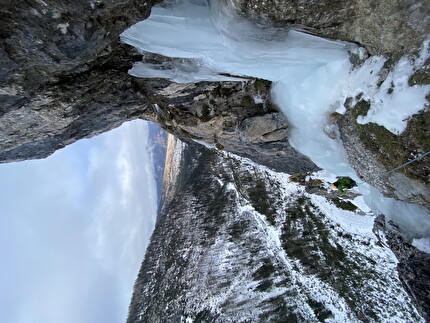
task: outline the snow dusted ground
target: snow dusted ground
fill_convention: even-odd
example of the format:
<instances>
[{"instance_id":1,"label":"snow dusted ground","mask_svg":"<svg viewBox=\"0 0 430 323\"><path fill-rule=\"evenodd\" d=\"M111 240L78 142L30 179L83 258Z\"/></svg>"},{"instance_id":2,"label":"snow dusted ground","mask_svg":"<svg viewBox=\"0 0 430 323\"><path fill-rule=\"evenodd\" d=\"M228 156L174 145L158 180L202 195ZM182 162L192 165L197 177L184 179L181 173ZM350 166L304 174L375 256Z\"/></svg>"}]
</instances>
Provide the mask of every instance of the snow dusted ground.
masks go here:
<instances>
[{"instance_id":1,"label":"snow dusted ground","mask_svg":"<svg viewBox=\"0 0 430 323\"><path fill-rule=\"evenodd\" d=\"M364 320L363 313L355 314L347 300L348 296L362 297L362 299L353 299L356 303L370 302L369 312L374 311L376 320L406 321L418 319L416 311L406 314L402 312L410 306L410 299L401 284L396 271L397 260L385 242L385 238L382 232L373 233L374 215L359 195L350 201L359 208L352 212L337 207L330 199L323 195L307 193L303 185L291 181L288 174L274 172L237 156L229 156L240 161L241 172L248 172L256 177L263 177L267 186L276 187L280 194L275 193L276 214L272 219L256 210L249 196L243 196L237 183L228 183L226 187L237 195L237 216L251 219L255 224L255 233L265 245L266 252L276 259L282 270L288 274L291 280L287 289L277 289L267 292L264 296L258 295L253 296L251 291L255 286L255 282L247 282L248 277L244 272L240 288L246 290L243 294L245 299L254 298L271 299L291 289L295 291L293 299L287 300L298 306L296 310L307 322L321 319L309 304L309 297L322 304L332 315L327 321L340 322L338 321L351 322ZM323 227L328 229L327 242L335 249L339 248L346 254L345 264L363 273L362 281L353 283L353 279L359 279L360 275L349 277L340 275L342 279L352 279L348 284L352 290L345 295L343 291L339 292L339 286L325 277L321 277L320 269L313 271L301 263L301 257L307 258L309 254L292 255L284 244L293 244L298 241L285 241L285 225L295 226L298 231L305 230L299 220L293 224L287 221L292 214L287 211L300 199L307 201L298 207L305 209L308 207L313 215L318 218L320 226L312 227L310 234L319 236ZM316 266L328 265L332 275L337 276L337 265L319 243L311 246L312 252L318 253ZM323 172L310 175L311 180L321 180L322 191L330 190L329 179L334 179ZM222 251L220 263L232 253L221 238L218 242ZM228 294L220 294L224 297L210 300L207 306L214 308L228 300ZM362 285L355 292L353 285ZM226 184L219 179L220 186ZM236 319L241 319L241 312ZM230 293L237 292L234 288Z\"/></svg>"},{"instance_id":2,"label":"snow dusted ground","mask_svg":"<svg viewBox=\"0 0 430 323\"><path fill-rule=\"evenodd\" d=\"M332 175L322 172L299 178L282 173L277 173L242 158L208 149L184 146L182 165L188 165L185 177L180 174L176 194L159 220L136 283L128 322L168 321L195 322L207 321L224 322L293 321L306 322L366 322L370 321L423 322L402 285L396 270L397 260L387 245L383 232L373 232L373 215L357 192L348 192L348 196L341 196L328 185Z\"/></svg>"}]
</instances>

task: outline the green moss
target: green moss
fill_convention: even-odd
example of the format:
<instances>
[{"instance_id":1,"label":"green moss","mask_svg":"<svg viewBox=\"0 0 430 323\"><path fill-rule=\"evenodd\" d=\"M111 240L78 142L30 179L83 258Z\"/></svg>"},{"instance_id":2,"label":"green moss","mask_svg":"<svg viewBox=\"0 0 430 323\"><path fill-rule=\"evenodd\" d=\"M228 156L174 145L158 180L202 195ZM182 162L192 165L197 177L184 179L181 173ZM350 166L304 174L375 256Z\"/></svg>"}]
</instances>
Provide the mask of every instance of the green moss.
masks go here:
<instances>
[{"instance_id":1,"label":"green moss","mask_svg":"<svg viewBox=\"0 0 430 323\"><path fill-rule=\"evenodd\" d=\"M349 201L342 200L338 198L335 198L331 201L339 208L345 210L354 212L357 208L358 207Z\"/></svg>"},{"instance_id":2,"label":"green moss","mask_svg":"<svg viewBox=\"0 0 430 323\"><path fill-rule=\"evenodd\" d=\"M350 189L356 186L356 182L349 177L338 177L337 181L332 184L332 186L336 187L341 195L345 195L346 194L346 190Z\"/></svg>"},{"instance_id":3,"label":"green moss","mask_svg":"<svg viewBox=\"0 0 430 323\"><path fill-rule=\"evenodd\" d=\"M399 136L392 133L383 127L373 123L368 123L363 125L356 123L356 127L361 141L365 147L374 153L378 161L388 169L394 168L402 164L407 162L422 153L427 152L430 148L430 111L425 111L412 117L408 124L406 131ZM429 180L427 175L430 170L430 158L416 162L399 171L409 177L416 180L420 180L427 184ZM354 119L361 115L366 115L370 107L370 103L366 101L362 100L356 104L352 112Z\"/></svg>"},{"instance_id":4,"label":"green moss","mask_svg":"<svg viewBox=\"0 0 430 323\"><path fill-rule=\"evenodd\" d=\"M256 78L258 79L255 79L253 84L254 88L257 92L267 92L269 91L271 86L271 82L267 80Z\"/></svg>"},{"instance_id":5,"label":"green moss","mask_svg":"<svg viewBox=\"0 0 430 323\"><path fill-rule=\"evenodd\" d=\"M371 105L368 101L362 100L360 100L354 107L352 114L353 118L355 119L359 116L366 116L371 106Z\"/></svg>"}]
</instances>

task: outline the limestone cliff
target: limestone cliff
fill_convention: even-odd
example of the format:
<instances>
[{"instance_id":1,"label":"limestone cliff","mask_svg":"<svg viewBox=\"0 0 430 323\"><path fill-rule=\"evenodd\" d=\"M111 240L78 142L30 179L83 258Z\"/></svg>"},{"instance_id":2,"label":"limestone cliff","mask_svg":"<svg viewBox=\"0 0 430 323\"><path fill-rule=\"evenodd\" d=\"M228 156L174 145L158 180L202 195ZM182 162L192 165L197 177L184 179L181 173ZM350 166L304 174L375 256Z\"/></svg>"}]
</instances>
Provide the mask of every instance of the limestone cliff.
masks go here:
<instances>
[{"instance_id":1,"label":"limestone cliff","mask_svg":"<svg viewBox=\"0 0 430 323\"><path fill-rule=\"evenodd\" d=\"M263 81L252 81L241 83L202 83L180 86L164 80L145 80L133 78L127 74L133 63L142 58L133 49L120 43L117 35L131 24L145 18L154 2L148 1L61 2L57 1L37 1L33 2L6 2L2 10L1 43L2 61L0 99L0 161L5 162L45 157L57 150L81 138L88 137L111 129L128 120L141 118L158 122L161 126L185 140L201 140L247 156L254 156L256 160L280 170L305 171L316 169L314 164L290 148L287 138L288 130L287 123L270 103L268 83ZM265 103L255 102L253 96L260 95ZM165 58L152 56L146 59L160 60Z\"/></svg>"},{"instance_id":2,"label":"limestone cliff","mask_svg":"<svg viewBox=\"0 0 430 323\"><path fill-rule=\"evenodd\" d=\"M423 42L428 36L430 32L430 1L403 0L385 1L360 0L344 1L335 0L315 1L303 1L299 0L283 1L276 0L272 1L258 0L223 0L222 3L229 6L234 6L240 14L261 24L273 24L280 27L293 25L325 37L344 40L357 43L365 47L370 55L382 54L397 58L405 54L417 53Z\"/></svg>"},{"instance_id":3,"label":"limestone cliff","mask_svg":"<svg viewBox=\"0 0 430 323\"><path fill-rule=\"evenodd\" d=\"M250 80L239 83L199 83L182 86L160 79L150 81L131 77L126 72L143 56L119 42L118 36L125 28L149 15L151 6L158 1L60 1L56 0L12 1L4 1L0 14L2 23L0 27L0 162L6 162L45 157L80 138L89 137L116 127L126 120L141 118L158 122L164 128L185 140L197 140L249 157L272 168L291 172L315 170L316 166L308 159L294 151L288 143L288 123L271 103L269 84L261 80ZM238 13L261 24L270 24L282 27L295 25L322 36L356 42L365 47L370 54L384 53L394 60L405 54L415 54L429 33L429 2L408 0L377 4L370 1L356 0L351 2L333 1L272 1L220 1ZM359 174L390 196L424 204L428 196L426 189L421 190L418 198L406 196L384 180L380 183L372 181L374 174L369 169L387 169L393 164L383 162L381 167L372 162L364 168L360 164L351 162ZM386 149L382 158L379 150L369 148L365 140L359 139L371 160L395 160L400 163L406 158L394 158L398 153ZM412 177L412 186L428 186L428 161L423 161ZM428 138L429 121L427 112L414 117L411 122L423 138ZM414 140L417 135L416 131L406 135L396 152L413 142L420 144L416 151L428 148L428 141ZM429 83L429 61L410 79L412 83ZM357 160L362 151L347 149L351 161ZM159 62L167 58L146 54L142 59ZM384 137L379 146L388 140Z\"/></svg>"},{"instance_id":4,"label":"limestone cliff","mask_svg":"<svg viewBox=\"0 0 430 323\"><path fill-rule=\"evenodd\" d=\"M2 162L45 157L56 150L81 138L86 137L108 130L137 115L145 106L144 96L132 89L132 79L126 74L132 62L140 57L131 50L127 50L120 44L118 36L129 25L148 16L153 2L130 1L13 1L3 1L0 15L2 23L0 29L0 56L1 60L0 79L0 158Z\"/></svg>"},{"instance_id":5,"label":"limestone cliff","mask_svg":"<svg viewBox=\"0 0 430 323\"><path fill-rule=\"evenodd\" d=\"M209 144L250 157L273 168L290 172L315 170L313 163L293 150L288 143L288 123L271 103L269 84L261 80L252 80L241 83L199 83L182 86L163 80L136 79L127 74L133 63L143 57L120 42L118 36L125 28L149 15L150 9L157 1L77 1L30 1L5 1L1 9L0 44L1 61L0 76L0 161L4 162L45 157L80 138L89 137L116 127L126 120L141 118L156 121L164 128L183 139L203 141ZM365 47L371 54L382 53L396 59L401 55L415 53L429 34L429 1L393 1L381 5L362 0L305 2L295 1L249 1L233 0L228 6L238 8L238 13L258 22L282 26L294 24L318 35L356 42ZM353 163L358 173L391 196L405 198L393 188L388 189L372 180L373 175L365 170L379 167L373 162L364 170L359 164ZM429 83L427 62L410 80L414 83ZM428 138L428 113L420 115L415 123L423 133L419 138ZM428 161L422 172L411 179L428 186ZM414 141L421 148L429 144L425 140L417 139L413 133L405 138L403 146ZM381 159L378 147L383 146L381 141L375 149L369 149L369 161ZM165 57L145 55L147 61L163 61ZM356 149L347 149L352 161L358 158ZM413 198L409 201L426 204L423 198ZM396 153L388 152L388 161Z\"/></svg>"}]
</instances>

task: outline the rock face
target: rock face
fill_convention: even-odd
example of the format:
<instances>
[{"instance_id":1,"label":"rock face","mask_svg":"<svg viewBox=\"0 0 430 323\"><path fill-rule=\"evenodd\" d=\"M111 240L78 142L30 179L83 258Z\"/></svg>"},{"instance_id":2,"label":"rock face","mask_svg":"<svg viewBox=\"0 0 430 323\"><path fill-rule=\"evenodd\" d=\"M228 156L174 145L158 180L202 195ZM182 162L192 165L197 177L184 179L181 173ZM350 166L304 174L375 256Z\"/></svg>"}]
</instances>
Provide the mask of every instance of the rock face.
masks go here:
<instances>
[{"instance_id":1,"label":"rock face","mask_svg":"<svg viewBox=\"0 0 430 323\"><path fill-rule=\"evenodd\" d=\"M226 5L235 7L242 15L263 24L273 24L277 26L295 25L306 29L321 36L358 43L366 48L371 55L382 54L394 57L398 57L402 55L416 53L430 32L430 1L401 0L377 2L370 0L363 0L341 1L336 0L316 1L304 1L296 0L284 1L276 0L272 1L258 0L223 0L222 2Z\"/></svg>"},{"instance_id":2,"label":"rock face","mask_svg":"<svg viewBox=\"0 0 430 323\"><path fill-rule=\"evenodd\" d=\"M271 104L269 86L264 80L253 80L242 83L201 83L182 86L163 80L145 80L133 78L127 74L133 63L141 59L141 55L119 42L118 36L126 27L148 16L152 5L159 1L77 1L70 3L53 0L30 2L23 1L6 1L1 9L0 44L1 61L0 76L0 162L6 162L45 157L57 150L81 138L92 136L118 126L123 122L137 117L158 122L167 130L186 140L199 140L253 159L275 169L292 172L315 170L316 166L292 149L288 143L288 124ZM247 1L220 1L238 9L240 14L261 23L294 24L309 28L318 35L358 42L366 47L371 54L384 53L394 58L406 53L415 53L428 33L428 1L393 1L381 4L360 0L351 2L331 1L273 1L269 3L259 0ZM413 78L413 82L428 82L428 63ZM144 60L159 62L167 59L146 54Z\"/></svg>"},{"instance_id":3,"label":"rock face","mask_svg":"<svg viewBox=\"0 0 430 323\"><path fill-rule=\"evenodd\" d=\"M2 162L45 157L56 150L81 138L93 135L110 129L135 116L146 106L142 102L144 98L131 89L131 78L126 74L132 62L139 57L131 50L127 50L119 43L118 36L129 25L148 16L153 2L135 1L76 1L72 2L43 0L31 2L25 1L6 1L3 5L0 14L2 22L0 29L0 49L2 65L0 71L0 149Z\"/></svg>"},{"instance_id":4,"label":"rock face","mask_svg":"<svg viewBox=\"0 0 430 323\"><path fill-rule=\"evenodd\" d=\"M392 169L406 162L414 156L427 152L430 135L430 125L429 112L425 112L415 116L409 123L406 132L400 136L394 135L382 127L375 124L359 125L356 120L359 107L349 109L345 115L338 116L337 123L339 127L341 138L348 155L351 164L361 178L378 189L386 196L422 205L430 211L430 162L429 158L417 161L401 171L384 175Z\"/></svg>"},{"instance_id":5,"label":"rock face","mask_svg":"<svg viewBox=\"0 0 430 323\"><path fill-rule=\"evenodd\" d=\"M271 103L270 96L270 83L262 80L253 80L244 83L240 82L206 83L188 84L184 85L164 83L164 87L158 89L151 94L151 101L153 105L145 111L144 118L154 120L170 132L187 141L193 140L222 150L224 149L252 159L259 163L280 171L285 171L290 173L316 170L317 168L310 160L293 149L288 142L288 123ZM160 87L160 81L150 81L149 84L157 83Z\"/></svg>"},{"instance_id":6,"label":"rock face","mask_svg":"<svg viewBox=\"0 0 430 323\"><path fill-rule=\"evenodd\" d=\"M430 296L428 292L430 289L430 270L428 265L430 262L430 255L417 249L405 241L395 225L391 223L385 224L384 216L380 215L375 221L375 230L381 230L387 232L386 236L390 247L393 251L399 261L397 268L403 284L415 301L416 305L428 323L430 319L430 314L428 309L428 305L430 302Z\"/></svg>"},{"instance_id":7,"label":"rock face","mask_svg":"<svg viewBox=\"0 0 430 323\"><path fill-rule=\"evenodd\" d=\"M285 120L270 103L270 85L264 81L254 81L230 83L201 83L182 86L163 80L148 81L131 77L127 73L133 62L142 58L133 49L120 43L118 36L126 27L148 15L153 2L126 1L118 4L114 1L88 3L87 1L70 4L40 1L31 6L27 2L7 3L2 12L1 46L3 63L0 76L2 83L0 91L0 161L5 162L45 157L57 150L81 138L88 137L111 129L128 120L141 118L158 122L161 126L185 140L195 139L248 156L277 169L293 172L313 170L317 167L308 159L291 148L287 141L288 128ZM166 58L152 56L146 59L158 60ZM261 128L255 133L255 126Z\"/></svg>"}]
</instances>

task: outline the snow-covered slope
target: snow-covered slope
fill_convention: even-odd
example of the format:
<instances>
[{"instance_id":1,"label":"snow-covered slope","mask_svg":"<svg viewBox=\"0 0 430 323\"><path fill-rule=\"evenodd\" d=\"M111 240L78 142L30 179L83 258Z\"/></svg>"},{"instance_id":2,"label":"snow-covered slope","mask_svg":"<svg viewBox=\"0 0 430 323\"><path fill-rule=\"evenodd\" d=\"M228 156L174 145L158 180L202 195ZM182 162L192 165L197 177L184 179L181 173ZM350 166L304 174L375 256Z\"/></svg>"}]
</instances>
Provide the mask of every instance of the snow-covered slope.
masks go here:
<instances>
[{"instance_id":1,"label":"snow-covered slope","mask_svg":"<svg viewBox=\"0 0 430 323\"><path fill-rule=\"evenodd\" d=\"M325 173L291 176L273 171L234 156L200 147L186 146L182 152L182 169L177 186L176 194L161 214L136 283L129 314L128 322L229 322L288 321L308 322L325 320L338 322L375 321L422 321L400 281L396 270L397 260L387 245L382 232L373 232L373 215L354 190L344 197L330 189Z\"/></svg>"},{"instance_id":2,"label":"snow-covered slope","mask_svg":"<svg viewBox=\"0 0 430 323\"><path fill-rule=\"evenodd\" d=\"M429 56L428 43L424 43L421 55L414 60L402 58L382 77L385 57L371 57L365 60L364 51L353 44L322 39L296 30L283 30L251 24L221 5L229 2L195 0L191 1L171 1L154 8L150 17L123 33L122 39L140 50L167 56L166 62L157 65L146 62L136 63L130 74L141 77L167 78L179 84L253 77L272 81L272 98L288 121L288 141L295 149L308 157L325 172L308 176L279 174L228 155L190 147L182 151L182 161L174 195L165 207L137 282L130 312L130 321L284 321L421 321L397 275L397 262L382 233L373 230L375 215L383 214L395 223L409 240L425 242L430 233L430 217L424 208L385 197L375 188L360 180L348 160L341 133L332 120L363 102L368 106L367 116L353 119L358 124L375 122L397 135L405 130L407 117L425 108L429 85L410 85L408 80ZM327 179L333 181L336 176L349 176L359 183L358 190L349 193L349 200L331 190ZM355 68L351 61L361 61ZM383 170L374 175L380 178Z\"/></svg>"}]
</instances>

